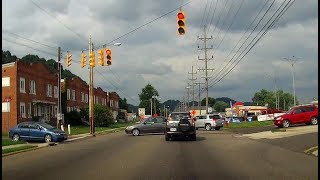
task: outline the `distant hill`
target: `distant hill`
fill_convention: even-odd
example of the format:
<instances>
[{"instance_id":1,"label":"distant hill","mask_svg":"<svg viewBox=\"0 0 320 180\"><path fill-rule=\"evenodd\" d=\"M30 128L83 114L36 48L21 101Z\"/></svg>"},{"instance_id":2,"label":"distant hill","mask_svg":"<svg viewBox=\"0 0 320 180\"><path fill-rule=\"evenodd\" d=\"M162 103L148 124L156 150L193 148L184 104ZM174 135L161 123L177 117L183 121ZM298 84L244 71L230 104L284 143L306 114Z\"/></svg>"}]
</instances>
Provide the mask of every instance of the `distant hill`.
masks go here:
<instances>
[{"instance_id":1,"label":"distant hill","mask_svg":"<svg viewBox=\"0 0 320 180\"><path fill-rule=\"evenodd\" d=\"M228 104L230 104L230 100L231 101L233 105L236 101L230 98L226 97L219 97L221 98L216 98L216 103L218 101L222 101Z\"/></svg>"},{"instance_id":2,"label":"distant hill","mask_svg":"<svg viewBox=\"0 0 320 180\"><path fill-rule=\"evenodd\" d=\"M132 112L137 113L138 111L138 106L133 106L135 105L128 104L128 112Z\"/></svg>"}]
</instances>

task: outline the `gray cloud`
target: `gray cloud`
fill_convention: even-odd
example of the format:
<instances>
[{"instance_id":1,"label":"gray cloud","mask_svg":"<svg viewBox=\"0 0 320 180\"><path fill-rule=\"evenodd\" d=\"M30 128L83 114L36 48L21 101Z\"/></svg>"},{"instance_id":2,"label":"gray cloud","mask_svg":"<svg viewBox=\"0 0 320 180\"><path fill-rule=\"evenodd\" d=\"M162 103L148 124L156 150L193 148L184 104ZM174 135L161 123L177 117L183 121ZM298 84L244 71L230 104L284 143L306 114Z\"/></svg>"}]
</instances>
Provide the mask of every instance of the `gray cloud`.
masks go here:
<instances>
[{"instance_id":1,"label":"gray cloud","mask_svg":"<svg viewBox=\"0 0 320 180\"><path fill-rule=\"evenodd\" d=\"M138 95L143 87L149 83L159 91L162 102L168 99L180 99L186 95L186 89L192 66L196 69L204 67L204 61L197 61L198 56L203 59L204 53L197 50L197 45L203 46L203 42L196 39L198 35L203 36L201 24L210 24L214 6L218 3L215 14L207 34L212 35L213 39L208 41L208 46L213 45L214 50L208 52L208 56L214 55L214 59L207 64L211 68L215 68L215 72L210 72L211 79L215 78L220 70L233 55L234 51L227 57L233 47L239 40L248 24L252 21L266 0L262 1L245 0L233 24L228 32L226 31L241 1L229 0L224 8L225 1L212 1L193 1L182 9L186 14L187 33L183 36L177 36L176 14L178 10L114 42L122 42L121 47L107 46L112 49L113 65L109 67L96 67L95 84L107 91L117 91L121 97L126 97L129 103L138 104ZM88 38L91 33L94 44L97 50L104 44L181 5L182 1L164 0L166 1L145 0L131 1L119 0L97 1L73 0L57 2L53 1L35 1L41 7L51 13L61 22L71 28L73 32L38 8L29 1L21 1L13 0L3 2L3 29L40 42L61 47L72 52L74 61L68 69L88 82L88 68L81 68L78 63L80 56L80 51L88 48ZM318 84L318 63L317 59L318 49L317 39L318 35L317 0L308 0L306 1L296 1L283 17L279 21L241 61L229 74L218 83L209 88L209 96L218 97L229 97L236 100L251 101L254 93L263 89L274 90L274 80L266 75L278 77L277 87L292 93L292 80L290 66L280 58L296 56L300 58L295 68L296 92L299 100L308 101L318 96L317 88ZM3 50L8 50L19 57L29 54L36 54L47 59L56 57L2 40ZM9 39L15 42L24 43L37 49L56 54L56 50L23 40L3 32L4 39ZM204 73L199 71L196 75L198 81L203 82ZM231 3L233 3L229 16L225 18ZM276 0L276 8L283 1ZM227 33L220 46L218 47L225 33ZM221 15L221 19L218 25L218 16ZM266 1L269 5L273 1ZM274 7L271 12L275 11ZM210 16L206 15L210 12Z\"/></svg>"}]
</instances>

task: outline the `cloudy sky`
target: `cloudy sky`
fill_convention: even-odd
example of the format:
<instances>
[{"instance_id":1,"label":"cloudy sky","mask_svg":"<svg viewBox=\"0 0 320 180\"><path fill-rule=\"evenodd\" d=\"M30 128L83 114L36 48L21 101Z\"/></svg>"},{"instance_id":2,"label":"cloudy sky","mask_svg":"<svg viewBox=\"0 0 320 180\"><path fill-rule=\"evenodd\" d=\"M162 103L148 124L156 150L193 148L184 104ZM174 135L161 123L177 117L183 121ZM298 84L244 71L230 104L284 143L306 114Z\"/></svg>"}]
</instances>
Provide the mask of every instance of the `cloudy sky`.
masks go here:
<instances>
[{"instance_id":1,"label":"cloudy sky","mask_svg":"<svg viewBox=\"0 0 320 180\"><path fill-rule=\"evenodd\" d=\"M94 73L94 84L107 91L116 91L122 97L127 98L128 102L135 105L139 104L138 93L149 83L158 90L162 102L169 99L181 100L187 96L187 87L190 82L192 65L195 73L196 82L204 83L204 72L197 70L205 67L205 62L196 59L204 57L204 51L197 50L204 47L204 42L196 37L204 37L204 25L206 25L206 34L213 39L207 40L207 47L213 47L207 51L208 58L214 56L208 63L208 67L214 71L208 71L209 79L209 97L229 97L235 100L244 101L250 101L254 94L262 89L274 90L275 86L287 92L293 93L291 67L283 58L295 59L294 71L296 95L300 102L310 102L313 97L318 97L318 0L296 0L292 5L246 55L247 50L256 42L276 16L271 17L277 10L285 0L248 0L192 0L182 8L186 16L187 31L184 36L177 36L176 16L180 6L186 4L187 0L96 0L92 1L82 0L4 0L2 4L2 50L8 50L19 58L27 54L34 54L47 59L56 59L57 51L56 47L60 46L63 50L63 59L67 50L72 51L73 63L68 69L88 82L89 78L89 72L87 68L81 68L79 63L81 50L88 50L89 34L97 50L104 44L110 44L112 51L113 65L108 67L102 67L97 63ZM171 11L172 12L153 22L133 31L131 31ZM117 42L121 42L122 46L111 46ZM194 89L197 97L198 85ZM206 97L204 91L200 98ZM35 43L30 40L42 43Z\"/></svg>"}]
</instances>

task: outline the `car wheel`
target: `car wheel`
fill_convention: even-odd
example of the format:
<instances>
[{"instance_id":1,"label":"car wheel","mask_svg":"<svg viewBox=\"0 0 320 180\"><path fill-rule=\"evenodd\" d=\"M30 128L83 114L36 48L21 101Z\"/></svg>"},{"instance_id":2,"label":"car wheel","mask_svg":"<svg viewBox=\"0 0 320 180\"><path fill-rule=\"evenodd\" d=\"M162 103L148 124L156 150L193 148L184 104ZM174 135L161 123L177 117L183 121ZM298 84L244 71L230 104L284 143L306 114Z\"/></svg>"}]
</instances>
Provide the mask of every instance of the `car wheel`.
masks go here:
<instances>
[{"instance_id":1,"label":"car wheel","mask_svg":"<svg viewBox=\"0 0 320 180\"><path fill-rule=\"evenodd\" d=\"M282 121L282 125L284 128L288 128L290 125L290 124L289 120L286 119Z\"/></svg>"},{"instance_id":2,"label":"car wheel","mask_svg":"<svg viewBox=\"0 0 320 180\"><path fill-rule=\"evenodd\" d=\"M220 127L216 127L213 129L217 130L220 130Z\"/></svg>"},{"instance_id":3,"label":"car wheel","mask_svg":"<svg viewBox=\"0 0 320 180\"><path fill-rule=\"evenodd\" d=\"M139 136L140 132L139 129L133 129L132 131L132 135L135 136Z\"/></svg>"},{"instance_id":4,"label":"car wheel","mask_svg":"<svg viewBox=\"0 0 320 180\"><path fill-rule=\"evenodd\" d=\"M205 127L205 128L207 131L211 130L211 125L210 124L206 124Z\"/></svg>"},{"instance_id":5,"label":"car wheel","mask_svg":"<svg viewBox=\"0 0 320 180\"><path fill-rule=\"evenodd\" d=\"M44 138L45 142L48 143L52 142L52 136L50 134L46 134Z\"/></svg>"},{"instance_id":6,"label":"car wheel","mask_svg":"<svg viewBox=\"0 0 320 180\"><path fill-rule=\"evenodd\" d=\"M196 134L193 134L191 138L192 141L196 141Z\"/></svg>"},{"instance_id":7,"label":"car wheel","mask_svg":"<svg viewBox=\"0 0 320 180\"><path fill-rule=\"evenodd\" d=\"M20 136L17 134L13 134L12 139L14 141L19 141L20 140Z\"/></svg>"},{"instance_id":8,"label":"car wheel","mask_svg":"<svg viewBox=\"0 0 320 180\"><path fill-rule=\"evenodd\" d=\"M167 141L171 140L170 139L169 135L165 135L165 140Z\"/></svg>"},{"instance_id":9,"label":"car wheel","mask_svg":"<svg viewBox=\"0 0 320 180\"><path fill-rule=\"evenodd\" d=\"M311 124L313 125L317 125L318 124L317 119L317 117L312 117L311 120Z\"/></svg>"}]
</instances>

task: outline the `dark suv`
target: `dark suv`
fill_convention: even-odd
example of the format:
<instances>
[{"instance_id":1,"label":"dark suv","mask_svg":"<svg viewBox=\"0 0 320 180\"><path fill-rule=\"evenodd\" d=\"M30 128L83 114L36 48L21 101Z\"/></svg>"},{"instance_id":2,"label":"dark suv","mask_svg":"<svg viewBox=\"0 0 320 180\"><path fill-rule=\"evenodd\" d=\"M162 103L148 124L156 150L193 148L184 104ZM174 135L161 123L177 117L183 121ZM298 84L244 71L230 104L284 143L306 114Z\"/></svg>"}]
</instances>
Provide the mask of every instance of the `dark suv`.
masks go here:
<instances>
[{"instance_id":1,"label":"dark suv","mask_svg":"<svg viewBox=\"0 0 320 180\"><path fill-rule=\"evenodd\" d=\"M190 113L188 112L172 112L169 116L167 122L166 121L165 134L165 140L168 141L173 137L182 136L190 139L194 141L196 141L196 131L194 119L192 118Z\"/></svg>"},{"instance_id":2,"label":"dark suv","mask_svg":"<svg viewBox=\"0 0 320 180\"><path fill-rule=\"evenodd\" d=\"M302 106L297 106L290 109L287 113L280 116L274 118L274 124L278 126L279 127L284 127L286 128L293 124L298 124L303 123L315 125L318 124L318 107L314 105L306 105Z\"/></svg>"}]
</instances>

